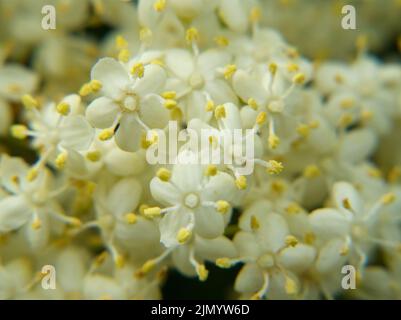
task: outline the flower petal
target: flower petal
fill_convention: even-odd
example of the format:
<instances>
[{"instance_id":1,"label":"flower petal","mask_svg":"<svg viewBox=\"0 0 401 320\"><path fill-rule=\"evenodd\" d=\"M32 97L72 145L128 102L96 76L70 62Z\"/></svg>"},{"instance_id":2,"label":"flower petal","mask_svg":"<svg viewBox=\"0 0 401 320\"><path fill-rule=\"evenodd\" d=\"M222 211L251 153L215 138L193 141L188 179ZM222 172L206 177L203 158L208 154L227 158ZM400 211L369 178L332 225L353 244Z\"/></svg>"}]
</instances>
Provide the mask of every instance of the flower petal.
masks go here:
<instances>
[{"instance_id":1,"label":"flower petal","mask_svg":"<svg viewBox=\"0 0 401 320\"><path fill-rule=\"evenodd\" d=\"M121 119L119 127L115 135L115 140L117 145L123 150L129 152L135 152L139 150L141 146L141 138L144 131L137 121L133 115L124 115Z\"/></svg>"},{"instance_id":2,"label":"flower petal","mask_svg":"<svg viewBox=\"0 0 401 320\"><path fill-rule=\"evenodd\" d=\"M101 97L96 99L90 104L86 110L86 117L89 122L92 126L96 128L103 129L108 128L112 126L120 110L119 106L115 103L109 98L105 97Z\"/></svg>"},{"instance_id":3,"label":"flower petal","mask_svg":"<svg viewBox=\"0 0 401 320\"><path fill-rule=\"evenodd\" d=\"M177 238L178 233L181 228L187 228L188 230L192 230L194 225L194 216L192 212L184 209L178 209L180 210L170 212L166 214L161 220L159 225L161 236L160 240L167 248L174 247L179 245Z\"/></svg>"},{"instance_id":4,"label":"flower petal","mask_svg":"<svg viewBox=\"0 0 401 320\"><path fill-rule=\"evenodd\" d=\"M170 118L170 113L163 105L160 99L155 95L149 95L141 100L141 104L140 115L143 122L150 128L158 128L163 129L167 125Z\"/></svg>"},{"instance_id":5,"label":"flower petal","mask_svg":"<svg viewBox=\"0 0 401 320\"><path fill-rule=\"evenodd\" d=\"M106 96L113 99L113 100L117 100L121 98L123 94L123 90L125 90L130 82L129 75L127 71L121 63L112 58L102 58L96 63L92 69L91 75L91 79L100 81L102 83L102 87L101 92Z\"/></svg>"},{"instance_id":6,"label":"flower petal","mask_svg":"<svg viewBox=\"0 0 401 320\"><path fill-rule=\"evenodd\" d=\"M136 179L132 178L125 178L116 183L111 189L109 193L107 201L107 205L110 211L117 217L123 217L123 215L128 213L133 212L138 205L142 192L142 188L140 183Z\"/></svg>"},{"instance_id":7,"label":"flower petal","mask_svg":"<svg viewBox=\"0 0 401 320\"><path fill-rule=\"evenodd\" d=\"M209 239L215 238L222 235L224 231L225 225L224 218L222 214L218 212L215 208L209 207L202 207L195 210L195 232L202 237Z\"/></svg>"},{"instance_id":8,"label":"flower petal","mask_svg":"<svg viewBox=\"0 0 401 320\"><path fill-rule=\"evenodd\" d=\"M155 93L159 93L163 90L166 83L167 76L165 70L161 66L150 64L145 67L144 76L136 80L133 90L137 95L143 97L148 94Z\"/></svg>"},{"instance_id":9,"label":"flower petal","mask_svg":"<svg viewBox=\"0 0 401 320\"><path fill-rule=\"evenodd\" d=\"M18 229L23 225L31 218L32 212L27 202L23 196L11 196L0 200L0 232L7 232Z\"/></svg>"}]
</instances>

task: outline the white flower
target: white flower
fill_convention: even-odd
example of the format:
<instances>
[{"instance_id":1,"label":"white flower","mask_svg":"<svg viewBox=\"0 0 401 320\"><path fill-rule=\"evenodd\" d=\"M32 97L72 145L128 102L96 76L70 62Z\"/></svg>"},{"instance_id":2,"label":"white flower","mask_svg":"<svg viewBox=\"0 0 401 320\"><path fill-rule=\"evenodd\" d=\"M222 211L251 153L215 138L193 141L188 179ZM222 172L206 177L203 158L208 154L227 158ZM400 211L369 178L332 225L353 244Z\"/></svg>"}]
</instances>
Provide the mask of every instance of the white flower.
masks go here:
<instances>
[{"instance_id":1,"label":"white flower","mask_svg":"<svg viewBox=\"0 0 401 320\"><path fill-rule=\"evenodd\" d=\"M103 58L93 67L91 76L92 80L97 82L101 87L100 92L101 96L93 101L88 107L86 112L86 116L89 122L96 128L105 129L101 134L101 139L106 140L110 139L116 130L115 140L118 146L125 151L137 151L141 146L141 142L147 131L156 128L164 128L169 118L169 112L163 105L163 100L159 95L164 87L166 79L166 74L162 67L154 64L142 65L138 65L135 72L139 72L135 77L131 75L123 64L111 58ZM153 116L158 113L158 117Z\"/></svg>"},{"instance_id":2,"label":"white flower","mask_svg":"<svg viewBox=\"0 0 401 320\"><path fill-rule=\"evenodd\" d=\"M145 210L145 214L157 216L164 215L160 222L161 242L167 247L173 247L186 242L190 239L192 232L202 237L209 239L215 238L223 234L225 226L228 223L231 211L230 202L234 199L236 194L234 180L231 176L226 173L217 171L209 174L206 167L196 163L196 158L198 155L190 151L183 151L178 156L187 159L189 164L176 164L171 172L166 169L162 169L158 172L158 176L151 180L150 187L153 197L162 204L168 206L164 209L156 208L152 208Z\"/></svg>"}]
</instances>

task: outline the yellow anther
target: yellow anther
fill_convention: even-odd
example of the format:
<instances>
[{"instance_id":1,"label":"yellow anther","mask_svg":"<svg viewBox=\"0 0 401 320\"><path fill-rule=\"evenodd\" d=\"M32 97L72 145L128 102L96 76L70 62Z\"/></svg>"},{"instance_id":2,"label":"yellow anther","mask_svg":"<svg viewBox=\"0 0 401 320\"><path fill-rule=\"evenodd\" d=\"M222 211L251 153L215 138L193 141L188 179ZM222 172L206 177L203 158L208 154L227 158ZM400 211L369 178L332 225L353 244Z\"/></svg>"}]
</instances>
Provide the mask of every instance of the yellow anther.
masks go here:
<instances>
[{"instance_id":1,"label":"yellow anther","mask_svg":"<svg viewBox=\"0 0 401 320\"><path fill-rule=\"evenodd\" d=\"M306 78L304 74L303 73L300 73L296 74L293 78L293 83L300 85L304 83L306 80Z\"/></svg>"},{"instance_id":2,"label":"yellow anther","mask_svg":"<svg viewBox=\"0 0 401 320\"><path fill-rule=\"evenodd\" d=\"M132 224L131 225L136 223L138 219L136 214L134 213L127 213L124 218L125 218L125 222L128 224Z\"/></svg>"},{"instance_id":3,"label":"yellow anther","mask_svg":"<svg viewBox=\"0 0 401 320\"><path fill-rule=\"evenodd\" d=\"M126 39L123 36L119 35L118 35L115 40L115 43L118 50L126 49L128 47L128 43Z\"/></svg>"},{"instance_id":4,"label":"yellow anther","mask_svg":"<svg viewBox=\"0 0 401 320\"><path fill-rule=\"evenodd\" d=\"M226 111L224 105L218 105L215 109L214 114L217 120L218 119L225 118L226 116Z\"/></svg>"},{"instance_id":5,"label":"yellow anther","mask_svg":"<svg viewBox=\"0 0 401 320\"><path fill-rule=\"evenodd\" d=\"M161 215L161 208L159 207L150 207L143 210L144 216L148 218L153 218L160 217Z\"/></svg>"},{"instance_id":6,"label":"yellow anther","mask_svg":"<svg viewBox=\"0 0 401 320\"><path fill-rule=\"evenodd\" d=\"M294 247L299 243L297 238L291 235L289 235L285 238L285 242L287 246Z\"/></svg>"},{"instance_id":7,"label":"yellow anther","mask_svg":"<svg viewBox=\"0 0 401 320\"><path fill-rule=\"evenodd\" d=\"M225 79L227 79L227 80L231 78L237 70L237 69L236 65L232 64L231 65L227 65L224 70L223 74L224 74Z\"/></svg>"},{"instance_id":8,"label":"yellow anther","mask_svg":"<svg viewBox=\"0 0 401 320\"><path fill-rule=\"evenodd\" d=\"M188 43L192 43L198 41L199 39L199 31L194 27L190 27L186 32L186 40Z\"/></svg>"},{"instance_id":9,"label":"yellow anther","mask_svg":"<svg viewBox=\"0 0 401 320\"><path fill-rule=\"evenodd\" d=\"M149 206L145 204L141 204L139 207L139 211L141 215L145 215L144 211L149 208Z\"/></svg>"},{"instance_id":10,"label":"yellow anther","mask_svg":"<svg viewBox=\"0 0 401 320\"><path fill-rule=\"evenodd\" d=\"M216 265L221 268L230 268L232 266L232 262L231 259L224 257L222 258L218 258L215 262Z\"/></svg>"},{"instance_id":11,"label":"yellow anther","mask_svg":"<svg viewBox=\"0 0 401 320\"><path fill-rule=\"evenodd\" d=\"M272 180L271 189L272 191L280 194L284 192L287 188L286 189L286 185L283 181L279 180L274 180L273 182Z\"/></svg>"},{"instance_id":12,"label":"yellow anther","mask_svg":"<svg viewBox=\"0 0 401 320\"><path fill-rule=\"evenodd\" d=\"M86 158L90 161L92 162L96 162L100 160L101 158L101 152L96 150L94 151L90 151L86 154Z\"/></svg>"},{"instance_id":13,"label":"yellow anther","mask_svg":"<svg viewBox=\"0 0 401 320\"><path fill-rule=\"evenodd\" d=\"M356 48L358 52L359 53L366 50L366 49L368 45L368 38L366 34L362 34L358 36L356 40Z\"/></svg>"},{"instance_id":14,"label":"yellow anther","mask_svg":"<svg viewBox=\"0 0 401 320\"><path fill-rule=\"evenodd\" d=\"M153 7L155 11L160 12L164 11L166 7L166 0L158 0L154 3Z\"/></svg>"},{"instance_id":15,"label":"yellow anther","mask_svg":"<svg viewBox=\"0 0 401 320\"><path fill-rule=\"evenodd\" d=\"M131 55L130 51L127 49L121 49L118 54L118 60L122 62L127 63L129 60L131 56Z\"/></svg>"},{"instance_id":16,"label":"yellow anther","mask_svg":"<svg viewBox=\"0 0 401 320\"><path fill-rule=\"evenodd\" d=\"M37 230L41 228L42 224L41 220L37 217L35 217L31 225L31 227L35 230Z\"/></svg>"},{"instance_id":17,"label":"yellow anther","mask_svg":"<svg viewBox=\"0 0 401 320\"><path fill-rule=\"evenodd\" d=\"M186 228L181 228L177 234L177 236L176 238L179 243L182 244L186 243L190 238L192 235L192 231Z\"/></svg>"},{"instance_id":18,"label":"yellow anther","mask_svg":"<svg viewBox=\"0 0 401 320\"><path fill-rule=\"evenodd\" d=\"M27 181L30 182L34 181L38 176L39 174L39 172L37 168L31 168L28 172L26 176Z\"/></svg>"},{"instance_id":19,"label":"yellow anther","mask_svg":"<svg viewBox=\"0 0 401 320\"><path fill-rule=\"evenodd\" d=\"M166 182L170 180L171 176L171 171L165 168L161 168L157 171L156 175L159 179Z\"/></svg>"},{"instance_id":20,"label":"yellow anther","mask_svg":"<svg viewBox=\"0 0 401 320\"><path fill-rule=\"evenodd\" d=\"M90 87L92 91L93 92L95 93L101 90L103 86L101 82L98 80L91 80L89 83Z\"/></svg>"},{"instance_id":21,"label":"yellow anther","mask_svg":"<svg viewBox=\"0 0 401 320\"><path fill-rule=\"evenodd\" d=\"M300 55L297 49L295 48L289 48L287 51L288 58L289 57L293 59L299 58Z\"/></svg>"},{"instance_id":22,"label":"yellow anther","mask_svg":"<svg viewBox=\"0 0 401 320\"><path fill-rule=\"evenodd\" d=\"M109 254L107 251L104 251L98 255L95 259L94 264L97 266L99 266L103 264L106 260Z\"/></svg>"},{"instance_id":23,"label":"yellow anther","mask_svg":"<svg viewBox=\"0 0 401 320\"><path fill-rule=\"evenodd\" d=\"M390 183L395 183L401 176L401 166L395 166L389 171L388 176L387 178Z\"/></svg>"},{"instance_id":24,"label":"yellow anther","mask_svg":"<svg viewBox=\"0 0 401 320\"><path fill-rule=\"evenodd\" d=\"M256 120L256 124L261 125L263 125L266 121L267 117L267 113L264 111L260 112L257 116Z\"/></svg>"},{"instance_id":25,"label":"yellow anther","mask_svg":"<svg viewBox=\"0 0 401 320\"><path fill-rule=\"evenodd\" d=\"M153 65L159 65L157 66L164 67L165 65L165 64L162 60L158 59L154 59L149 63Z\"/></svg>"},{"instance_id":26,"label":"yellow anther","mask_svg":"<svg viewBox=\"0 0 401 320\"><path fill-rule=\"evenodd\" d=\"M79 91L79 95L83 97L87 96L92 93L92 89L90 84L88 83L87 83L83 85L82 86Z\"/></svg>"},{"instance_id":27,"label":"yellow anther","mask_svg":"<svg viewBox=\"0 0 401 320\"><path fill-rule=\"evenodd\" d=\"M272 133L270 135L269 133L268 142L269 148L274 149L276 149L280 143L280 139L279 138L276 134Z\"/></svg>"},{"instance_id":28,"label":"yellow anther","mask_svg":"<svg viewBox=\"0 0 401 320\"><path fill-rule=\"evenodd\" d=\"M220 200L216 202L216 208L218 212L223 214L227 213L230 207L230 205L227 201L221 200Z\"/></svg>"},{"instance_id":29,"label":"yellow anther","mask_svg":"<svg viewBox=\"0 0 401 320\"><path fill-rule=\"evenodd\" d=\"M23 95L21 100L23 105L28 109L38 108L39 106L39 104L37 100L30 95L28 94L24 94L26 95Z\"/></svg>"},{"instance_id":30,"label":"yellow anther","mask_svg":"<svg viewBox=\"0 0 401 320\"><path fill-rule=\"evenodd\" d=\"M304 242L307 244L311 245L315 242L316 238L315 234L314 234L311 232L307 232L304 237Z\"/></svg>"},{"instance_id":31,"label":"yellow anther","mask_svg":"<svg viewBox=\"0 0 401 320\"><path fill-rule=\"evenodd\" d=\"M131 74L136 77L141 78L144 76L145 68L143 64L144 63L138 62L134 64L131 69Z\"/></svg>"},{"instance_id":32,"label":"yellow anther","mask_svg":"<svg viewBox=\"0 0 401 320\"><path fill-rule=\"evenodd\" d=\"M98 136L99 140L104 141L110 140L114 135L114 130L112 129L104 129L103 132L102 130Z\"/></svg>"},{"instance_id":33,"label":"yellow anther","mask_svg":"<svg viewBox=\"0 0 401 320\"><path fill-rule=\"evenodd\" d=\"M205 175L208 176L215 176L217 174L218 170L216 165L208 165L205 171Z\"/></svg>"},{"instance_id":34,"label":"yellow anther","mask_svg":"<svg viewBox=\"0 0 401 320\"><path fill-rule=\"evenodd\" d=\"M151 260L146 261L142 266L139 272L140 274L145 275L152 271L156 267L157 263L155 259L151 259Z\"/></svg>"},{"instance_id":35,"label":"yellow anther","mask_svg":"<svg viewBox=\"0 0 401 320\"><path fill-rule=\"evenodd\" d=\"M304 124L300 124L299 126L298 124L297 130L298 134L304 138L306 138L308 137L310 133L310 129L311 129L309 125Z\"/></svg>"},{"instance_id":36,"label":"yellow anther","mask_svg":"<svg viewBox=\"0 0 401 320\"><path fill-rule=\"evenodd\" d=\"M120 254L116 256L114 260L115 265L117 268L121 268L124 267L125 263L125 258L121 255Z\"/></svg>"},{"instance_id":37,"label":"yellow anther","mask_svg":"<svg viewBox=\"0 0 401 320\"><path fill-rule=\"evenodd\" d=\"M340 117L339 124L342 127L346 127L353 123L353 116L349 113L345 113Z\"/></svg>"},{"instance_id":38,"label":"yellow anther","mask_svg":"<svg viewBox=\"0 0 401 320\"><path fill-rule=\"evenodd\" d=\"M202 282L207 280L209 272L206 268L204 264L199 264L196 269L198 276L199 280L202 281Z\"/></svg>"},{"instance_id":39,"label":"yellow anther","mask_svg":"<svg viewBox=\"0 0 401 320\"><path fill-rule=\"evenodd\" d=\"M258 106L258 105L255 99L253 98L249 98L247 102L247 103L253 110L257 110Z\"/></svg>"},{"instance_id":40,"label":"yellow anther","mask_svg":"<svg viewBox=\"0 0 401 320\"><path fill-rule=\"evenodd\" d=\"M150 29L146 27L142 27L140 30L139 35L140 41L143 42L150 42L152 38L153 35L151 30Z\"/></svg>"},{"instance_id":41,"label":"yellow anther","mask_svg":"<svg viewBox=\"0 0 401 320\"><path fill-rule=\"evenodd\" d=\"M235 183L238 189L243 190L247 188L247 180L245 176L239 176L235 181Z\"/></svg>"},{"instance_id":42,"label":"yellow anther","mask_svg":"<svg viewBox=\"0 0 401 320\"><path fill-rule=\"evenodd\" d=\"M82 221L79 219L75 217L70 217L69 220L69 224L72 225L72 226L77 228L82 226Z\"/></svg>"},{"instance_id":43,"label":"yellow anther","mask_svg":"<svg viewBox=\"0 0 401 320\"><path fill-rule=\"evenodd\" d=\"M349 199L347 198L346 198L342 200L342 204L345 209L352 210L352 207Z\"/></svg>"},{"instance_id":44,"label":"yellow anther","mask_svg":"<svg viewBox=\"0 0 401 320\"><path fill-rule=\"evenodd\" d=\"M368 168L367 172L370 177L375 178L381 178L383 174L382 173L378 168Z\"/></svg>"},{"instance_id":45,"label":"yellow anther","mask_svg":"<svg viewBox=\"0 0 401 320\"><path fill-rule=\"evenodd\" d=\"M28 128L24 125L13 125L11 128L11 134L14 138L22 140L26 138L27 138L28 134Z\"/></svg>"},{"instance_id":46,"label":"yellow anther","mask_svg":"<svg viewBox=\"0 0 401 320\"><path fill-rule=\"evenodd\" d=\"M210 112L214 111L215 105L213 101L212 100L208 100L206 104L205 109L206 112Z\"/></svg>"},{"instance_id":47,"label":"yellow anther","mask_svg":"<svg viewBox=\"0 0 401 320\"><path fill-rule=\"evenodd\" d=\"M67 160L68 156L67 152L63 152L59 154L55 160L55 164L57 168L61 170L62 169L65 167Z\"/></svg>"},{"instance_id":48,"label":"yellow anther","mask_svg":"<svg viewBox=\"0 0 401 320\"><path fill-rule=\"evenodd\" d=\"M345 109L349 109L353 107L354 107L355 103L354 99L350 98L345 98L347 99L343 99L340 103L341 108Z\"/></svg>"},{"instance_id":49,"label":"yellow anther","mask_svg":"<svg viewBox=\"0 0 401 320\"><path fill-rule=\"evenodd\" d=\"M318 120L313 120L309 123L309 127L312 129L316 129L319 128L320 124Z\"/></svg>"},{"instance_id":50,"label":"yellow anther","mask_svg":"<svg viewBox=\"0 0 401 320\"><path fill-rule=\"evenodd\" d=\"M372 119L374 115L372 111L368 110L363 110L361 113L361 118L364 123L366 123L371 120L372 120Z\"/></svg>"},{"instance_id":51,"label":"yellow anther","mask_svg":"<svg viewBox=\"0 0 401 320\"><path fill-rule=\"evenodd\" d=\"M273 76L277 73L278 65L275 63L273 62L269 64L268 67L269 71Z\"/></svg>"},{"instance_id":52,"label":"yellow anther","mask_svg":"<svg viewBox=\"0 0 401 320\"><path fill-rule=\"evenodd\" d=\"M183 115L181 109L177 107L178 108L175 108L171 110L170 111L170 118L173 120L180 121L182 119Z\"/></svg>"},{"instance_id":53,"label":"yellow anther","mask_svg":"<svg viewBox=\"0 0 401 320\"><path fill-rule=\"evenodd\" d=\"M177 101L176 101L172 99L169 99L165 100L164 104L165 108L169 109L167 110L172 110L176 108L177 106Z\"/></svg>"},{"instance_id":54,"label":"yellow anther","mask_svg":"<svg viewBox=\"0 0 401 320\"><path fill-rule=\"evenodd\" d=\"M298 288L296 282L292 279L290 277L286 276L285 281L285 290L288 295L293 295L297 293L298 292Z\"/></svg>"},{"instance_id":55,"label":"yellow anther","mask_svg":"<svg viewBox=\"0 0 401 320\"><path fill-rule=\"evenodd\" d=\"M161 96L165 99L175 99L177 94L176 93L175 91L166 91L162 93Z\"/></svg>"},{"instance_id":56,"label":"yellow anther","mask_svg":"<svg viewBox=\"0 0 401 320\"><path fill-rule=\"evenodd\" d=\"M229 45L229 41L227 37L223 36L218 36L214 38L215 43L219 46L222 47L227 47Z\"/></svg>"},{"instance_id":57,"label":"yellow anther","mask_svg":"<svg viewBox=\"0 0 401 320\"><path fill-rule=\"evenodd\" d=\"M300 213L302 209L301 208L297 203L293 203L289 204L286 208L287 209L285 209L288 214L295 214Z\"/></svg>"},{"instance_id":58,"label":"yellow anther","mask_svg":"<svg viewBox=\"0 0 401 320\"><path fill-rule=\"evenodd\" d=\"M339 253L341 256L345 256L348 255L349 251L349 247L346 243L345 245L341 247Z\"/></svg>"},{"instance_id":59,"label":"yellow anther","mask_svg":"<svg viewBox=\"0 0 401 320\"><path fill-rule=\"evenodd\" d=\"M304 168L303 175L305 178L312 179L318 177L321 175L321 172L319 168L315 165L308 165L305 169Z\"/></svg>"},{"instance_id":60,"label":"yellow anther","mask_svg":"<svg viewBox=\"0 0 401 320\"><path fill-rule=\"evenodd\" d=\"M287 66L287 70L290 72L295 72L299 71L299 65L298 65L295 63L290 62Z\"/></svg>"},{"instance_id":61,"label":"yellow anther","mask_svg":"<svg viewBox=\"0 0 401 320\"><path fill-rule=\"evenodd\" d=\"M65 116L66 116L70 113L71 109L70 105L69 104L65 102L60 102L56 107L57 112L62 115Z\"/></svg>"},{"instance_id":62,"label":"yellow anther","mask_svg":"<svg viewBox=\"0 0 401 320\"><path fill-rule=\"evenodd\" d=\"M270 174L278 174L282 172L284 168L283 164L282 163L275 160L270 160L268 163L267 172Z\"/></svg>"},{"instance_id":63,"label":"yellow anther","mask_svg":"<svg viewBox=\"0 0 401 320\"><path fill-rule=\"evenodd\" d=\"M260 223L257 217L253 215L252 215L250 219L250 226L253 231L255 231L259 229L260 227Z\"/></svg>"},{"instance_id":64,"label":"yellow anther","mask_svg":"<svg viewBox=\"0 0 401 320\"><path fill-rule=\"evenodd\" d=\"M260 21L261 19L262 13L260 8L258 7L253 7L251 10L249 18L252 23L256 23Z\"/></svg>"},{"instance_id":65,"label":"yellow anther","mask_svg":"<svg viewBox=\"0 0 401 320\"><path fill-rule=\"evenodd\" d=\"M387 205L393 203L396 199L396 197L394 193L389 193L385 194L381 199L381 202L385 205Z\"/></svg>"}]
</instances>

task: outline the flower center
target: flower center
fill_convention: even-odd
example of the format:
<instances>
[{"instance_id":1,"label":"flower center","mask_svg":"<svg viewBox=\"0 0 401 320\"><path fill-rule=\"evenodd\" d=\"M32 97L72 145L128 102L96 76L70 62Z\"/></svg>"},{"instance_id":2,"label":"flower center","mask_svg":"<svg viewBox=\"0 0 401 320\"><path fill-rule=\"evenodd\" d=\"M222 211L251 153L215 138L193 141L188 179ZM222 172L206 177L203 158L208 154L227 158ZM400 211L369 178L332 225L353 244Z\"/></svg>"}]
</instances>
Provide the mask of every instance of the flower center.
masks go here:
<instances>
[{"instance_id":1,"label":"flower center","mask_svg":"<svg viewBox=\"0 0 401 320\"><path fill-rule=\"evenodd\" d=\"M137 97L133 95L127 95L124 99L122 103L124 109L125 109L132 112L133 111L134 111L137 109L138 105Z\"/></svg>"},{"instance_id":2,"label":"flower center","mask_svg":"<svg viewBox=\"0 0 401 320\"><path fill-rule=\"evenodd\" d=\"M273 255L268 253L267 253L265 254L264 254L258 258L257 263L258 263L260 267L265 268L270 268L274 266L275 264L275 260Z\"/></svg>"},{"instance_id":3,"label":"flower center","mask_svg":"<svg viewBox=\"0 0 401 320\"><path fill-rule=\"evenodd\" d=\"M195 89L200 89L204 84L204 80L202 76L199 72L196 72L190 77L189 81L190 85Z\"/></svg>"},{"instance_id":4,"label":"flower center","mask_svg":"<svg viewBox=\"0 0 401 320\"><path fill-rule=\"evenodd\" d=\"M199 197L199 196L193 193L190 193L185 196L184 201L185 206L191 209L192 209L198 206L199 202L200 202Z\"/></svg>"}]
</instances>

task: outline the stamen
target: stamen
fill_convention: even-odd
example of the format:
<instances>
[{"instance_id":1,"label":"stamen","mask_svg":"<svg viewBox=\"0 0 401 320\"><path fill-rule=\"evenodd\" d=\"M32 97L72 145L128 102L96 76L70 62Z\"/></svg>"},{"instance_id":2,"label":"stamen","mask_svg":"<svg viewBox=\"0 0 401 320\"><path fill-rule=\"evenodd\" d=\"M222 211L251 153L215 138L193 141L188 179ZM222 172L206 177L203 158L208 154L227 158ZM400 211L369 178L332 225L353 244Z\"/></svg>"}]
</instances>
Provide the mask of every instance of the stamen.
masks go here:
<instances>
[{"instance_id":1,"label":"stamen","mask_svg":"<svg viewBox=\"0 0 401 320\"><path fill-rule=\"evenodd\" d=\"M171 171L165 168L161 168L157 171L156 175L159 179L165 182L168 182L170 180L171 176Z\"/></svg>"},{"instance_id":2,"label":"stamen","mask_svg":"<svg viewBox=\"0 0 401 320\"><path fill-rule=\"evenodd\" d=\"M231 78L237 70L237 69L236 65L232 64L231 65L227 65L224 70L223 73L226 80L232 79Z\"/></svg>"}]
</instances>

